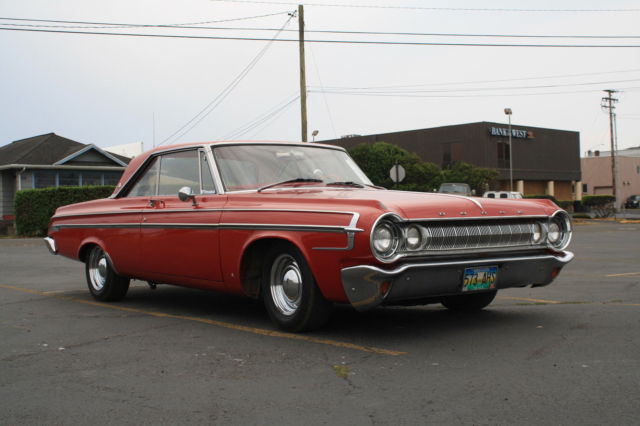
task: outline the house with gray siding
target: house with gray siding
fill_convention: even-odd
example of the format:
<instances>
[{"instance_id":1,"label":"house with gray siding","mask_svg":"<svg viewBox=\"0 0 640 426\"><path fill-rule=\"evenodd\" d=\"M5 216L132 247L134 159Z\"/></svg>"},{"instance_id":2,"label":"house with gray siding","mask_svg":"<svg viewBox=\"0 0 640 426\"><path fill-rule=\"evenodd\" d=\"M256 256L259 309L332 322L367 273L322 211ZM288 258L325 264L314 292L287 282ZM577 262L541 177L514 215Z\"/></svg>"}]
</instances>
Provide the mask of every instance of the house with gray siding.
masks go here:
<instances>
[{"instance_id":1,"label":"house with gray siding","mask_svg":"<svg viewBox=\"0 0 640 426\"><path fill-rule=\"evenodd\" d=\"M0 148L0 231L13 223L14 217L14 198L17 190L63 186L116 185L130 158L108 152L92 144L85 144L51 133L12 142Z\"/></svg>"}]
</instances>

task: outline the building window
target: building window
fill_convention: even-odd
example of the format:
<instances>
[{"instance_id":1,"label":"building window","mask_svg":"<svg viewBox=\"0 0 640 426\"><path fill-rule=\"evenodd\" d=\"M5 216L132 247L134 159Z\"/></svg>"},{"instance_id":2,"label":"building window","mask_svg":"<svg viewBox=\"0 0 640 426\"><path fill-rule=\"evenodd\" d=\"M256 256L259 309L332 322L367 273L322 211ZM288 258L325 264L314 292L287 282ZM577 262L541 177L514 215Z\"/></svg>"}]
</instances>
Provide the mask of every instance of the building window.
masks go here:
<instances>
[{"instance_id":1,"label":"building window","mask_svg":"<svg viewBox=\"0 0 640 426\"><path fill-rule=\"evenodd\" d=\"M588 184L584 183L582 185L582 192L586 194L587 192L588 194Z\"/></svg>"},{"instance_id":2,"label":"building window","mask_svg":"<svg viewBox=\"0 0 640 426\"><path fill-rule=\"evenodd\" d=\"M93 185L97 186L108 185L116 185L121 177L122 172L114 171L83 171L61 170L35 170L31 172L21 173L20 178L21 189L44 188L62 186L88 186Z\"/></svg>"},{"instance_id":3,"label":"building window","mask_svg":"<svg viewBox=\"0 0 640 426\"><path fill-rule=\"evenodd\" d=\"M104 172L104 178L103 185L116 185L119 181L122 174L122 172Z\"/></svg>"},{"instance_id":4,"label":"building window","mask_svg":"<svg viewBox=\"0 0 640 426\"><path fill-rule=\"evenodd\" d=\"M510 168L510 164L509 145L507 142L497 142L497 160L498 158L497 164L498 168Z\"/></svg>"},{"instance_id":5,"label":"building window","mask_svg":"<svg viewBox=\"0 0 640 426\"><path fill-rule=\"evenodd\" d=\"M103 185L103 172L87 171L82 172L82 186L96 186Z\"/></svg>"},{"instance_id":6,"label":"building window","mask_svg":"<svg viewBox=\"0 0 640 426\"><path fill-rule=\"evenodd\" d=\"M80 173L76 171L60 171L58 178L58 186L80 186Z\"/></svg>"},{"instance_id":7,"label":"building window","mask_svg":"<svg viewBox=\"0 0 640 426\"><path fill-rule=\"evenodd\" d=\"M34 184L34 188L42 188L53 187L57 186L57 172L48 170L38 170L33 172Z\"/></svg>"},{"instance_id":8,"label":"building window","mask_svg":"<svg viewBox=\"0 0 640 426\"><path fill-rule=\"evenodd\" d=\"M459 142L454 143L446 143L442 144L442 167L447 167L452 165L456 163L462 161L463 144Z\"/></svg>"}]
</instances>

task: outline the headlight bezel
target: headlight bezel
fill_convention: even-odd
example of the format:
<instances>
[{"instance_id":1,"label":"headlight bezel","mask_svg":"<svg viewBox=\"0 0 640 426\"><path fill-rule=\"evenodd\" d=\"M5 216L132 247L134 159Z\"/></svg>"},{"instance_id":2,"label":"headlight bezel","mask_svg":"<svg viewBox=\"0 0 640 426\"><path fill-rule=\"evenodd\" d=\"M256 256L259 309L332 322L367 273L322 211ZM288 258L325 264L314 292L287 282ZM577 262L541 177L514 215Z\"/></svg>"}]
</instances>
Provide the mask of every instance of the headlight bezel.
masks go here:
<instances>
[{"instance_id":1,"label":"headlight bezel","mask_svg":"<svg viewBox=\"0 0 640 426\"><path fill-rule=\"evenodd\" d=\"M565 210L559 210L550 216L546 226L546 237L549 248L556 250L564 250L570 243L572 236L572 223L570 215ZM552 241L552 235L556 232L560 233L556 241ZM558 227L558 232L552 229L553 224Z\"/></svg>"},{"instance_id":2,"label":"headlight bezel","mask_svg":"<svg viewBox=\"0 0 640 426\"><path fill-rule=\"evenodd\" d=\"M389 213L379 217L376 221L371 229L370 240L370 249L374 256L380 261L384 263L391 263L398 259L398 252L402 238L402 231L398 223L402 220L399 216ZM378 250L376 243L376 238L377 232L380 228L389 229L391 241L389 247L385 250Z\"/></svg>"}]
</instances>

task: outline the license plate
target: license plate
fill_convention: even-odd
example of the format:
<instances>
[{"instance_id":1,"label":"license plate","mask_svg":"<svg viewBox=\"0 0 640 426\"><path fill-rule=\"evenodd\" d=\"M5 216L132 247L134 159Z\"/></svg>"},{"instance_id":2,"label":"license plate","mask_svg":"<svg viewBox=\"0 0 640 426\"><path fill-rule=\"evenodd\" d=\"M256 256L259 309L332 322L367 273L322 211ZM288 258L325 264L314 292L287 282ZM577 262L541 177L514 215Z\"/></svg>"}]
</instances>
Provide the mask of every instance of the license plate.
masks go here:
<instances>
[{"instance_id":1,"label":"license plate","mask_svg":"<svg viewBox=\"0 0 640 426\"><path fill-rule=\"evenodd\" d=\"M483 267L465 268L464 273L462 291L465 292L474 291L495 289L496 285L498 268L497 266L487 266Z\"/></svg>"}]
</instances>

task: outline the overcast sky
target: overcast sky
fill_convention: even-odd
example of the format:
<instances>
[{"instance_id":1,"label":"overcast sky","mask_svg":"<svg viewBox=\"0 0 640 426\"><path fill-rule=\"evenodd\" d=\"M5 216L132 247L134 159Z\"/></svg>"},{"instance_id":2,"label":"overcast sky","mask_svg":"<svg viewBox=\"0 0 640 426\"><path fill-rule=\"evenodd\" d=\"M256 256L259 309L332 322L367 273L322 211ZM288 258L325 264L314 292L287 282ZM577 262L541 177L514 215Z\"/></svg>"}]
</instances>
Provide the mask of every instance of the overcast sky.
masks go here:
<instances>
[{"instance_id":1,"label":"overcast sky","mask_svg":"<svg viewBox=\"0 0 640 426\"><path fill-rule=\"evenodd\" d=\"M227 139L300 140L298 58L297 42L274 42L259 56L268 41L160 38L44 33L0 30L0 87L0 146L18 139L51 132L82 142L105 146L144 141L146 148L162 143ZM618 148L640 145L640 48L562 48L381 45L306 43L309 132L319 130L318 141L350 134L371 134L481 121L506 122L504 107L513 109L513 124L580 131L583 154L588 149L609 149L608 115L601 109L602 89L618 89ZM449 43L615 45L640 45L640 4L636 1L518 1L315 0L305 5L307 40L356 40ZM4 0L0 17L48 20L138 24L178 24L210 22L199 26L235 28L223 30L172 28L77 28L99 26L0 19L0 28L254 38L272 39L280 28L298 30L297 19L286 14L297 9L295 2L280 1L150 0ZM634 36L638 38L501 38L313 33L312 30L457 34ZM296 40L297 32L282 32L277 37ZM272 15L254 19L214 22L260 15ZM243 73L256 58L255 66ZM7 25L41 25L36 27Z\"/></svg>"}]
</instances>

